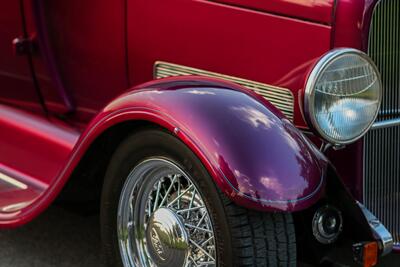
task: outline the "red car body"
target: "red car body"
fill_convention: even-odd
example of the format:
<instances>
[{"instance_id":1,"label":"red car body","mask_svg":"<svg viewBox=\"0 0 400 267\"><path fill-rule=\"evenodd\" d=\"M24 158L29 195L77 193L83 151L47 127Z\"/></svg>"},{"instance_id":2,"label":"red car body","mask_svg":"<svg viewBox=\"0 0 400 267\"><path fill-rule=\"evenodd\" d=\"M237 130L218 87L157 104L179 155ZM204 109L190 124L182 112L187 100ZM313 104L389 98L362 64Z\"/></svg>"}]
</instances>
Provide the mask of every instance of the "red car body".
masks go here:
<instances>
[{"instance_id":1,"label":"red car body","mask_svg":"<svg viewBox=\"0 0 400 267\"><path fill-rule=\"evenodd\" d=\"M0 13L0 175L0 228L16 227L31 221L52 203L72 177L79 177L95 165L92 161L107 159L109 155L96 154L105 139L122 139L121 127L132 127L145 123L157 125L175 134L197 155L222 191L238 205L266 212L298 212L311 209L328 191L327 171L333 167L354 200L363 201L364 144L362 140L337 151L333 149L325 155L317 147L322 143L312 132L303 115L303 101L305 85L312 68L321 57L332 49L343 47L355 48L367 53L371 19L377 0L347 1L319 0L290 1L278 0L263 1L221 0L169 0L67 1L21 0L3 1ZM245 88L243 84L266 86L268 90L284 91L287 97L282 105L290 105L288 110ZM185 71L192 75L179 76Z\"/></svg>"}]
</instances>

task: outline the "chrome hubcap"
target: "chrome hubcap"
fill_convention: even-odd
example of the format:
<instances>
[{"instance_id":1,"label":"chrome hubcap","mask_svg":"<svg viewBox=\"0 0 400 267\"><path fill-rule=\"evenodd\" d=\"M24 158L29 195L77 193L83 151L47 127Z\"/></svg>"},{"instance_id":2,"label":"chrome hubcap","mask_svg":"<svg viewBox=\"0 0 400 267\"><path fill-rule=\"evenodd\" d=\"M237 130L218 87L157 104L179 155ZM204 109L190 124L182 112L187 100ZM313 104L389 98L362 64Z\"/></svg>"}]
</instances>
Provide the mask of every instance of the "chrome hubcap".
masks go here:
<instances>
[{"instance_id":1,"label":"chrome hubcap","mask_svg":"<svg viewBox=\"0 0 400 267\"><path fill-rule=\"evenodd\" d=\"M216 266L216 250L213 227L209 213L201 195L190 177L174 163L164 159L155 158L144 161L135 167L128 177L121 194L118 210L118 238L123 263L125 267L150 266L164 267L169 266L179 267L210 266Z\"/></svg>"},{"instance_id":2,"label":"chrome hubcap","mask_svg":"<svg viewBox=\"0 0 400 267\"><path fill-rule=\"evenodd\" d=\"M152 258L159 267L178 266L184 266L189 252L189 239L183 223L176 213L167 208L159 208L151 215L146 232L146 238L151 241L148 244L148 249Z\"/></svg>"}]
</instances>

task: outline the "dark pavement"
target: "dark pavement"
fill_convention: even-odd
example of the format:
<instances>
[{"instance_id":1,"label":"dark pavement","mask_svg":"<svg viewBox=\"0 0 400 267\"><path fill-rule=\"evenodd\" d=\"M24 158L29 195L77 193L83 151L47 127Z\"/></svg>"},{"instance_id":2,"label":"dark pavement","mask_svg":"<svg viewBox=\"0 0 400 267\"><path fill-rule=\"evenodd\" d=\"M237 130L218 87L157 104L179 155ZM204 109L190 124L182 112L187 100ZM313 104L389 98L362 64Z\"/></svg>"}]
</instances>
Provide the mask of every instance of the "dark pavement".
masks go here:
<instances>
[{"instance_id":1,"label":"dark pavement","mask_svg":"<svg viewBox=\"0 0 400 267\"><path fill-rule=\"evenodd\" d=\"M89 267L104 267L101 252L98 216L82 216L59 207L52 207L46 212L29 224L21 228L10 230L0 230L0 266L3 267Z\"/></svg>"},{"instance_id":2,"label":"dark pavement","mask_svg":"<svg viewBox=\"0 0 400 267\"><path fill-rule=\"evenodd\" d=\"M45 213L31 223L21 228L10 230L0 230L0 267L105 267L101 252L98 215L88 216L79 215L75 212L68 211L63 208L55 206L46 211ZM393 256L388 258L378 266L387 267L400 267L400 256Z\"/></svg>"}]
</instances>

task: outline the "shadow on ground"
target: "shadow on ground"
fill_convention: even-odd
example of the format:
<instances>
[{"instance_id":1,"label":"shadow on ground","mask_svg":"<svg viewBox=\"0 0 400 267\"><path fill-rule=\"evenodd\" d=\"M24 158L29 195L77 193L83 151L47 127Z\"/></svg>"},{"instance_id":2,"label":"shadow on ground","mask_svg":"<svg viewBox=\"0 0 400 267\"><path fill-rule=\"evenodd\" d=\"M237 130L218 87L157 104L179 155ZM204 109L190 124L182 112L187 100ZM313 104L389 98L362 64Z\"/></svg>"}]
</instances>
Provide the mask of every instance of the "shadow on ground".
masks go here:
<instances>
[{"instance_id":1,"label":"shadow on ground","mask_svg":"<svg viewBox=\"0 0 400 267\"><path fill-rule=\"evenodd\" d=\"M89 216L83 216L76 213L68 211L63 208L54 205L38 218L31 223L18 229L0 231L0 267L105 267L104 261L101 251L99 229L99 219L97 215ZM400 256L392 256L385 259L385 261L378 266L382 267L396 267L400 266Z\"/></svg>"},{"instance_id":2,"label":"shadow on ground","mask_svg":"<svg viewBox=\"0 0 400 267\"><path fill-rule=\"evenodd\" d=\"M17 229L0 231L0 267L7 267L73 267L104 267L101 251L99 229L98 216L82 216L65 210L59 207L52 207L30 224Z\"/></svg>"}]
</instances>

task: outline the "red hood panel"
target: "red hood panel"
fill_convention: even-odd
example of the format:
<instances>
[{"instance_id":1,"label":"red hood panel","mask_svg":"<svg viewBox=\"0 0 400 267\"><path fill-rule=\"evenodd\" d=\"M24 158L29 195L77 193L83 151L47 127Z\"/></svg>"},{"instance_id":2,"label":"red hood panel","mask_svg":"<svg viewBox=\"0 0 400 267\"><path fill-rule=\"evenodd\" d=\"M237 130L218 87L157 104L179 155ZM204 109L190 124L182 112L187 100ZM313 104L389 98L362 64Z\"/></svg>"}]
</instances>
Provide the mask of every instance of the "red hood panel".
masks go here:
<instances>
[{"instance_id":1,"label":"red hood panel","mask_svg":"<svg viewBox=\"0 0 400 267\"><path fill-rule=\"evenodd\" d=\"M317 22L330 25L332 21L332 17L334 6L334 0L215 0L214 2L224 3L241 7L264 11L281 15L296 18Z\"/></svg>"}]
</instances>

